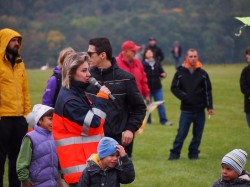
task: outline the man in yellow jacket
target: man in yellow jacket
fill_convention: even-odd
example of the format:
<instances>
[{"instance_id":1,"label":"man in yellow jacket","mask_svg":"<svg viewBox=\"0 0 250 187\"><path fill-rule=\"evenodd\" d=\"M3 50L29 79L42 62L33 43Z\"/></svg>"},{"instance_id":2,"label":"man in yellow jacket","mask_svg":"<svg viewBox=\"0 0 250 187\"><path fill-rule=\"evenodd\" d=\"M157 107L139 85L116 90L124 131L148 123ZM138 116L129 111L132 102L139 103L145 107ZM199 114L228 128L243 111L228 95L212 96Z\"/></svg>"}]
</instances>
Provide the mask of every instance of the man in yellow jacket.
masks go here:
<instances>
[{"instance_id":1,"label":"man in yellow jacket","mask_svg":"<svg viewBox=\"0 0 250 187\"><path fill-rule=\"evenodd\" d=\"M30 100L28 90L28 83L27 76L24 64L20 56L20 50L22 42L22 36L17 32L11 29L6 28L1 30L0 31L0 186L3 186L4 164L5 166L6 157L8 157L9 165L8 172L9 170L9 186L14 187L20 187L20 183L18 180L16 173L16 161L20 148L21 143L23 136L27 133L28 125L24 117L30 112Z\"/></svg>"}]
</instances>

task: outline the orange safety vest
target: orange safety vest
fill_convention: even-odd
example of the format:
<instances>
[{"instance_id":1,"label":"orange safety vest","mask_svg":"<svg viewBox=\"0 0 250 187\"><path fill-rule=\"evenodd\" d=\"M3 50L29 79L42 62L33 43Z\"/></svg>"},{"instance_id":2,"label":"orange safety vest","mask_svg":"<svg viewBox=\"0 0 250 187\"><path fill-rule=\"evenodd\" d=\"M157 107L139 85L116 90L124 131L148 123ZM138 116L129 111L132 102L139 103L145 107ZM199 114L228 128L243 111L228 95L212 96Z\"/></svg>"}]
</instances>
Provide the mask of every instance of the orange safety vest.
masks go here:
<instances>
[{"instance_id":1,"label":"orange safety vest","mask_svg":"<svg viewBox=\"0 0 250 187\"><path fill-rule=\"evenodd\" d=\"M58 157L60 162L60 166L65 180L68 184L76 183L78 182L83 170L86 168L86 164L87 160L93 153L97 153L97 149L98 143L103 136L104 132L103 130L104 120L102 117L100 126L97 128L92 128L86 125L80 126L77 123L73 122L66 118L54 113L53 119L52 130L57 149Z\"/></svg>"}]
</instances>

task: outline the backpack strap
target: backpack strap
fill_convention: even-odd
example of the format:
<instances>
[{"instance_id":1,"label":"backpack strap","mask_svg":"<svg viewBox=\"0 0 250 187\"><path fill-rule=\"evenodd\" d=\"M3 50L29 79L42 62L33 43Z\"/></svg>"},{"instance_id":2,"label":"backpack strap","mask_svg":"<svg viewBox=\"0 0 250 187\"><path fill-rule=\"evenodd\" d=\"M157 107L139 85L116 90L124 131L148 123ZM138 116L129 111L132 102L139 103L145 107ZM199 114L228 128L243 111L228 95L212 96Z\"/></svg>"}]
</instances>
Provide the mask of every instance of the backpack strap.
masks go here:
<instances>
[{"instance_id":1,"label":"backpack strap","mask_svg":"<svg viewBox=\"0 0 250 187\"><path fill-rule=\"evenodd\" d=\"M53 100L53 104L55 107L55 105L57 98L59 92L62 84L61 81L62 83L62 78L61 74L55 73L54 72L52 76L55 76L56 78L56 89L55 94Z\"/></svg>"}]
</instances>

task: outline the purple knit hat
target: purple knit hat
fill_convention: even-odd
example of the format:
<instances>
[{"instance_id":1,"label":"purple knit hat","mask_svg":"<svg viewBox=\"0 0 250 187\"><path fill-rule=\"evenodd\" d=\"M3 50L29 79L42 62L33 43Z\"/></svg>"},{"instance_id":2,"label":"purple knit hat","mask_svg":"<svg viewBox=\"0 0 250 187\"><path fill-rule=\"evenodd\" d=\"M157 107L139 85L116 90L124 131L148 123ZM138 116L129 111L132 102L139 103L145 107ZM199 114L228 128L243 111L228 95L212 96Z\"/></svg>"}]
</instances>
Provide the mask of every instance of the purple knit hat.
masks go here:
<instances>
[{"instance_id":1,"label":"purple knit hat","mask_svg":"<svg viewBox=\"0 0 250 187\"><path fill-rule=\"evenodd\" d=\"M239 175L241 174L243 169L246 164L247 158L247 153L243 150L239 149L235 149L225 155L222 160L221 163L227 164L228 165L232 167Z\"/></svg>"}]
</instances>

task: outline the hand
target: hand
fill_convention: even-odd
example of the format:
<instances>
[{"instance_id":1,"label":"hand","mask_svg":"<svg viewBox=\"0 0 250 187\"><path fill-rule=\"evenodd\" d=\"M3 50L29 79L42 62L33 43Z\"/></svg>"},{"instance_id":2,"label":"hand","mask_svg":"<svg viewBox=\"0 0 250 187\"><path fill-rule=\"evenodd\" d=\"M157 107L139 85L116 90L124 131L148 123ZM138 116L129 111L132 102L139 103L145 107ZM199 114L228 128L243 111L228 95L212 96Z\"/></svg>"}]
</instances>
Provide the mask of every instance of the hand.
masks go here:
<instances>
[{"instance_id":1,"label":"hand","mask_svg":"<svg viewBox=\"0 0 250 187\"><path fill-rule=\"evenodd\" d=\"M102 86L99 91L100 92L107 95L111 94L110 90L105 86Z\"/></svg>"},{"instance_id":2,"label":"hand","mask_svg":"<svg viewBox=\"0 0 250 187\"><path fill-rule=\"evenodd\" d=\"M213 109L209 109L208 112L209 115L214 115L215 113Z\"/></svg>"},{"instance_id":3,"label":"hand","mask_svg":"<svg viewBox=\"0 0 250 187\"><path fill-rule=\"evenodd\" d=\"M125 146L129 145L132 141L134 136L134 134L129 130L125 130L127 131L123 132L122 139L122 145Z\"/></svg>"},{"instance_id":4,"label":"hand","mask_svg":"<svg viewBox=\"0 0 250 187\"><path fill-rule=\"evenodd\" d=\"M162 73L161 72L160 77L164 78L168 76L167 75L164 71L164 73Z\"/></svg>"},{"instance_id":5,"label":"hand","mask_svg":"<svg viewBox=\"0 0 250 187\"><path fill-rule=\"evenodd\" d=\"M123 157L127 155L123 146L119 145L115 146L117 147L117 151L118 151L120 156Z\"/></svg>"},{"instance_id":6,"label":"hand","mask_svg":"<svg viewBox=\"0 0 250 187\"><path fill-rule=\"evenodd\" d=\"M149 96L146 96L145 99L147 104L150 104L151 101Z\"/></svg>"}]
</instances>

